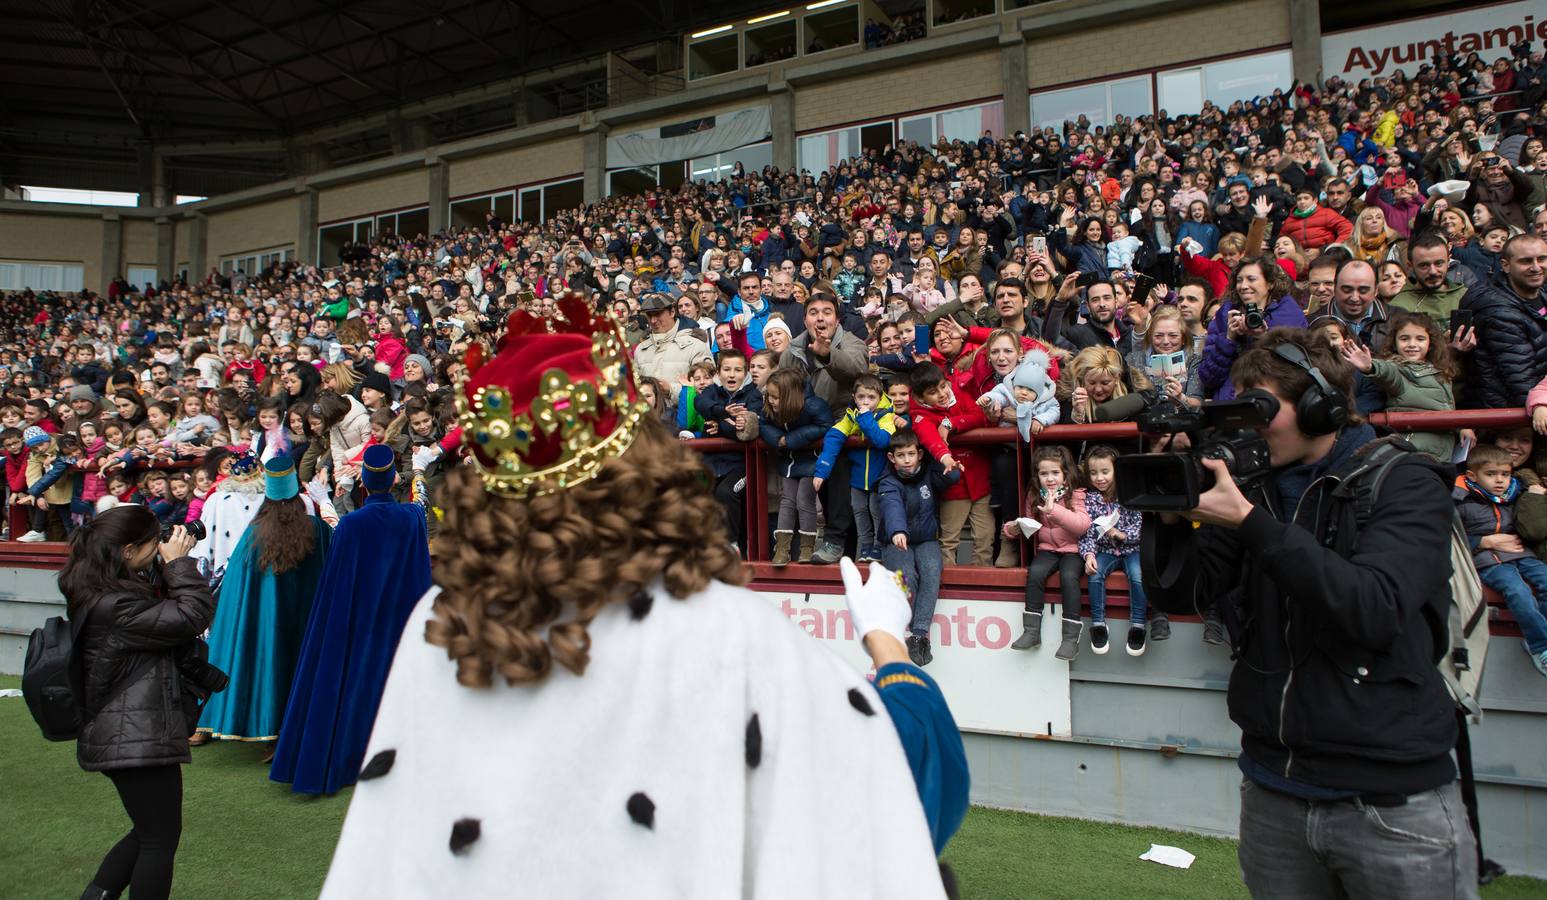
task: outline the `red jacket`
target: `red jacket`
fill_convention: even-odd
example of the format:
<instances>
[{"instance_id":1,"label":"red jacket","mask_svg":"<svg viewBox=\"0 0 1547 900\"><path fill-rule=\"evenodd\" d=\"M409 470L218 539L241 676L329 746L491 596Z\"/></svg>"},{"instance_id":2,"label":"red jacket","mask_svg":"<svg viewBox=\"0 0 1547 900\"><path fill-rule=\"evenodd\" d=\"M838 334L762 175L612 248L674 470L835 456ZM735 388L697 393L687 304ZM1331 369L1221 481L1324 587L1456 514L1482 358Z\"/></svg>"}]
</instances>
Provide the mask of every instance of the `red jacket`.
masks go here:
<instances>
[{"instance_id":1,"label":"red jacket","mask_svg":"<svg viewBox=\"0 0 1547 900\"><path fill-rule=\"evenodd\" d=\"M954 386L968 391L973 399L979 398L999 383L991 367L986 353L978 353L967 372L963 373L953 373L952 381ZM1034 349L1040 350L1049 356L1049 377L1056 382L1060 372L1059 362L1049 347L1037 339L1024 335L1020 337L1021 354ZM975 327L972 332L979 331ZM982 331L989 332L989 328Z\"/></svg>"},{"instance_id":2,"label":"red jacket","mask_svg":"<svg viewBox=\"0 0 1547 900\"><path fill-rule=\"evenodd\" d=\"M1319 205L1309 216L1302 218L1292 213L1283 223L1280 234L1294 238L1302 248L1319 250L1331 244L1344 242L1352 235L1353 224L1341 215L1327 208Z\"/></svg>"},{"instance_id":3,"label":"red jacket","mask_svg":"<svg viewBox=\"0 0 1547 900\"><path fill-rule=\"evenodd\" d=\"M399 380L403 378L403 369L406 358L409 354L406 344L399 338L389 332L384 332L373 336L376 343L375 354L375 359L379 362L385 363L390 367L389 378L393 380Z\"/></svg>"},{"instance_id":4,"label":"red jacket","mask_svg":"<svg viewBox=\"0 0 1547 900\"><path fill-rule=\"evenodd\" d=\"M267 370L264 364L254 359L234 360L228 364L224 372L225 382L229 384L235 372L242 370L248 371L252 374L255 385L260 384L266 376Z\"/></svg>"},{"instance_id":5,"label":"red jacket","mask_svg":"<svg viewBox=\"0 0 1547 900\"><path fill-rule=\"evenodd\" d=\"M989 491L990 470L988 461L976 449L969 447L950 448L940 437L939 426L944 418L951 418L952 434L989 426L984 413L966 391L957 388L954 406L946 410L926 404L916 396L909 407L913 426L922 446L937 460L949 453L963 466L963 477L946 491L942 500L976 500L986 496Z\"/></svg>"},{"instance_id":6,"label":"red jacket","mask_svg":"<svg viewBox=\"0 0 1547 900\"><path fill-rule=\"evenodd\" d=\"M30 449L24 446L20 451L13 455L7 453L5 468L8 489L13 493L26 493L28 489L26 472Z\"/></svg>"}]
</instances>

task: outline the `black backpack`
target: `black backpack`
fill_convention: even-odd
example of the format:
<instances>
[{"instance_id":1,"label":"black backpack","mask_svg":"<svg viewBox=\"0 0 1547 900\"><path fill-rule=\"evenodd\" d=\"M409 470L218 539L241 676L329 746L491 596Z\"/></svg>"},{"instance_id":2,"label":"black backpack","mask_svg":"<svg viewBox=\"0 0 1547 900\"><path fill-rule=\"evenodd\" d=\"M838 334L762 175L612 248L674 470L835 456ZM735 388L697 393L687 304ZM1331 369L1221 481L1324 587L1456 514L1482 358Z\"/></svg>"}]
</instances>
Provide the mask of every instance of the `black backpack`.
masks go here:
<instances>
[{"instance_id":1,"label":"black backpack","mask_svg":"<svg viewBox=\"0 0 1547 900\"><path fill-rule=\"evenodd\" d=\"M46 739L53 741L77 740L81 728L94 716L95 710L88 714L85 708L84 673L75 648L77 635L73 624L62 617L52 617L31 633L23 664L22 692L29 711ZM148 665L144 662L119 682L98 708L103 708L143 674ZM80 617L85 620L88 611Z\"/></svg>"}]
</instances>

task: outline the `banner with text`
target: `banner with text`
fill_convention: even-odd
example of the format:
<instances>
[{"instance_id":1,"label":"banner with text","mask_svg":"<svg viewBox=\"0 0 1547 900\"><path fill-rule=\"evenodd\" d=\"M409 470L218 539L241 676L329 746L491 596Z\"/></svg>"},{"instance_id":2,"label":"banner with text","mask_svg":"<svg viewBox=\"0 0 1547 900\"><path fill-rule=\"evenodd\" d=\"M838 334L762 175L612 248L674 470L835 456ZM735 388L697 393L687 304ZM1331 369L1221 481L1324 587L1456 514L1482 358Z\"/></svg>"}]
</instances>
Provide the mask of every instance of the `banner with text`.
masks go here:
<instances>
[{"instance_id":1,"label":"banner with text","mask_svg":"<svg viewBox=\"0 0 1547 900\"><path fill-rule=\"evenodd\" d=\"M1055 658L1059 624L1057 606L1049 606L1043 646L1035 651L1015 651L1008 646L1022 631L1019 605L1000 601L939 599L931 628L933 660L926 670L939 684L962 731L1067 736L1071 733L1069 664ZM814 638L822 641L861 671L869 671L871 662L855 636L842 595L765 592L759 592Z\"/></svg>"},{"instance_id":2,"label":"banner with text","mask_svg":"<svg viewBox=\"0 0 1547 900\"><path fill-rule=\"evenodd\" d=\"M1367 77L1389 76L1399 68L1412 77L1420 67L1445 56L1475 52L1487 63L1510 54L1510 47L1517 43L1547 41L1547 0L1528 0L1485 6L1400 21L1376 27L1353 29L1326 34L1322 36L1323 78L1338 76L1353 82Z\"/></svg>"}]
</instances>

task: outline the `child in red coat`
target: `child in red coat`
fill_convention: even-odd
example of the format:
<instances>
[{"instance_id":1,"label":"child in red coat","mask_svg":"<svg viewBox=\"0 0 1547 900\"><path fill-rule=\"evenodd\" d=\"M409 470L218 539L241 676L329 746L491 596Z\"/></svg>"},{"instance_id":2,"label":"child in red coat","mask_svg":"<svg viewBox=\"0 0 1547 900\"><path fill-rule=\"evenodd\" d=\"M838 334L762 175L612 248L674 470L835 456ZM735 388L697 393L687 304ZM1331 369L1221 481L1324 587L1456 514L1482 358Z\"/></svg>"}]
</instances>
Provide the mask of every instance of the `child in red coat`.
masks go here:
<instances>
[{"instance_id":1,"label":"child in red coat","mask_svg":"<svg viewBox=\"0 0 1547 900\"><path fill-rule=\"evenodd\" d=\"M939 507L941 527L940 543L944 564L955 564L957 548L964 525L970 525L973 544L972 565L991 566L995 532L989 497L990 465L980 451L965 446L953 452L948 443L950 435L989 425L988 421L972 396L956 391L938 366L925 362L911 370L909 379L912 396L910 412L914 428L926 450L948 470L962 469L962 478L946 492Z\"/></svg>"}]
</instances>

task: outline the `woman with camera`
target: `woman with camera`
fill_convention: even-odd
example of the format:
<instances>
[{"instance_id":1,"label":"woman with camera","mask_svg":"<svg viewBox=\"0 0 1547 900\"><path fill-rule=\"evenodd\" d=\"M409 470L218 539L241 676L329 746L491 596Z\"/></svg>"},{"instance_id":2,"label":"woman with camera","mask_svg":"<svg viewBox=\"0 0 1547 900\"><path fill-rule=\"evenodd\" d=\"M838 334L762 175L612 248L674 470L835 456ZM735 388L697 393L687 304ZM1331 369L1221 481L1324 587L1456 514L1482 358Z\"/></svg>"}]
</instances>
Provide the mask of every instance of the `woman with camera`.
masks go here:
<instances>
[{"instance_id":1,"label":"woman with camera","mask_svg":"<svg viewBox=\"0 0 1547 900\"><path fill-rule=\"evenodd\" d=\"M195 540L181 525L163 532L154 514L141 505L113 507L74 531L69 555L58 581L68 603L68 619L76 625L76 649L83 668L82 725L77 744L78 763L86 771L101 771L114 783L133 829L107 853L82 900L116 898L127 886L134 900L168 898L181 828L182 782L180 764L191 762L188 739L198 720L200 700L221 687L222 676L202 660L200 636L214 619L215 599L188 554Z\"/></svg>"}]
</instances>

